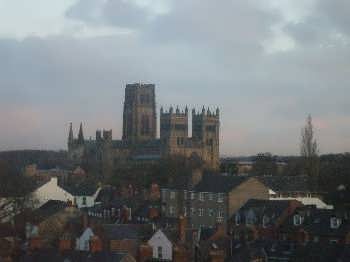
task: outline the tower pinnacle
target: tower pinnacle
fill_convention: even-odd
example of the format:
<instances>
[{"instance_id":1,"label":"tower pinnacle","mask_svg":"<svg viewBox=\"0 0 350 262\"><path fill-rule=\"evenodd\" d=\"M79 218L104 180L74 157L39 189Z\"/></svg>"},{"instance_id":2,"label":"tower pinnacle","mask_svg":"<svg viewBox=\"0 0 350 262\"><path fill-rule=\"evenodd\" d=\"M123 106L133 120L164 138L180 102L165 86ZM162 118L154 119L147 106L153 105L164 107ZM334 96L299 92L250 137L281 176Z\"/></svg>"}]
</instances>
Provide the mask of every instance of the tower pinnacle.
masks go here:
<instances>
[{"instance_id":1,"label":"tower pinnacle","mask_svg":"<svg viewBox=\"0 0 350 262\"><path fill-rule=\"evenodd\" d=\"M81 122L80 125L78 137L78 142L79 144L83 144L84 142L83 127Z\"/></svg>"}]
</instances>

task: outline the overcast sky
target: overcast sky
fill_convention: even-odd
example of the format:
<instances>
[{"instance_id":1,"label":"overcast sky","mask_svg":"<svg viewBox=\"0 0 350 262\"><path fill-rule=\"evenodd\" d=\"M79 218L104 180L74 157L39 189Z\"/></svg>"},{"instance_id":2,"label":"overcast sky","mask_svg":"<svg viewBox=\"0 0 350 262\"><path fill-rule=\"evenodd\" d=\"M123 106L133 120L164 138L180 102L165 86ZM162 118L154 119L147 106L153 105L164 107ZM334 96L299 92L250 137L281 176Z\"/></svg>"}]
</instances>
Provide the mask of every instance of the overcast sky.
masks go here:
<instances>
[{"instance_id":1,"label":"overcast sky","mask_svg":"<svg viewBox=\"0 0 350 262\"><path fill-rule=\"evenodd\" d=\"M73 122L76 132L80 121L84 123L86 137L93 136L96 129L113 129L114 140L121 137L123 94L125 84L131 82L155 82L158 107L176 105L200 108L205 105L213 109L218 105L221 110L221 153L227 155L244 155L270 151L276 154L298 154L301 128L308 114L312 114L321 153L350 151L350 0L219 0L61 0L57 1L37 0L0 0L0 150L21 149L65 149L69 122Z\"/></svg>"}]
</instances>

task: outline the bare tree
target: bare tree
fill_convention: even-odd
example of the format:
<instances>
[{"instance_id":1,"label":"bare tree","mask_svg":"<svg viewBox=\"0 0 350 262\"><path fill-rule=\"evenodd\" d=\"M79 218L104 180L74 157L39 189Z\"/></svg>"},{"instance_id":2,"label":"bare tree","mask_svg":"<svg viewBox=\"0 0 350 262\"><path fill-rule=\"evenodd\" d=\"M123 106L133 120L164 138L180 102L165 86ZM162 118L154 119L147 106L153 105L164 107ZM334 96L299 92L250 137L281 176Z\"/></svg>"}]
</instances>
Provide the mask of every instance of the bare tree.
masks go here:
<instances>
[{"instance_id":1,"label":"bare tree","mask_svg":"<svg viewBox=\"0 0 350 262\"><path fill-rule=\"evenodd\" d=\"M301 132L301 141L300 152L303 159L304 165L304 169L306 174L309 178L310 184L315 191L318 186L319 168L318 145L314 134L314 130L312 122L312 118L310 114L306 119L306 123Z\"/></svg>"}]
</instances>

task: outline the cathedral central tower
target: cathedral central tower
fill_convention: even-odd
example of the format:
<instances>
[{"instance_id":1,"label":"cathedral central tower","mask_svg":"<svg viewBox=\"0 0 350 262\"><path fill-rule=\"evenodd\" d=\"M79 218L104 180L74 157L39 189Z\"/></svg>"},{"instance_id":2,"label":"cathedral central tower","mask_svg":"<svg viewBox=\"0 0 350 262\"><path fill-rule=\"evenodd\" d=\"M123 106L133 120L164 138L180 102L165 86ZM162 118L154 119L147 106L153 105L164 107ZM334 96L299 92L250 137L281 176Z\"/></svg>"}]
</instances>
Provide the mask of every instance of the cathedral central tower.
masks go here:
<instances>
[{"instance_id":1,"label":"cathedral central tower","mask_svg":"<svg viewBox=\"0 0 350 262\"><path fill-rule=\"evenodd\" d=\"M123 140L132 143L136 143L154 139L156 138L157 130L156 110L155 89L155 84L144 84L136 83L134 84L127 84L125 90L125 95L123 117Z\"/></svg>"}]
</instances>

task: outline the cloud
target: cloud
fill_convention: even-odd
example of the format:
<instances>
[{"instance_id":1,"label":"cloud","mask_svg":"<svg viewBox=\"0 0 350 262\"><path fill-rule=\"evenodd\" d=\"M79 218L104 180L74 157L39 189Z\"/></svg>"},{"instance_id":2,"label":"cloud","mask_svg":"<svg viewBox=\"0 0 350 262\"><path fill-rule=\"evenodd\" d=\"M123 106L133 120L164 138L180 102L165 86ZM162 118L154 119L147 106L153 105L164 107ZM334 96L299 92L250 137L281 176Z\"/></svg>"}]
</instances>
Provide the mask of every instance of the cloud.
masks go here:
<instances>
[{"instance_id":1,"label":"cloud","mask_svg":"<svg viewBox=\"0 0 350 262\"><path fill-rule=\"evenodd\" d=\"M147 0L79 0L66 6L63 19L68 26L52 36L49 31L39 37L26 37L22 39L0 38L1 104L9 123L5 138L0 140L0 146L8 148L12 145L41 146L64 148L68 123L72 121L77 128L80 121L84 122L87 136L93 136L96 128L113 128L114 138L120 138L124 87L127 82L152 82L156 84L158 106L183 105L199 108L203 105L220 106L222 114L222 154L252 154L262 151L285 154L298 153L300 130L308 113L316 119L322 152L335 151L345 151L349 146L350 112L348 107L350 58L349 45L346 40L348 35L346 2L337 0L334 6L328 6L326 0L311 0L301 3L289 0L271 0L267 1L245 0L215 2L207 0L175 1ZM32 115L36 125L30 125L22 119L32 119ZM19 112L32 112L27 117ZM11 129L28 131L18 131L11 134ZM35 135L40 128L40 135Z\"/></svg>"}]
</instances>

